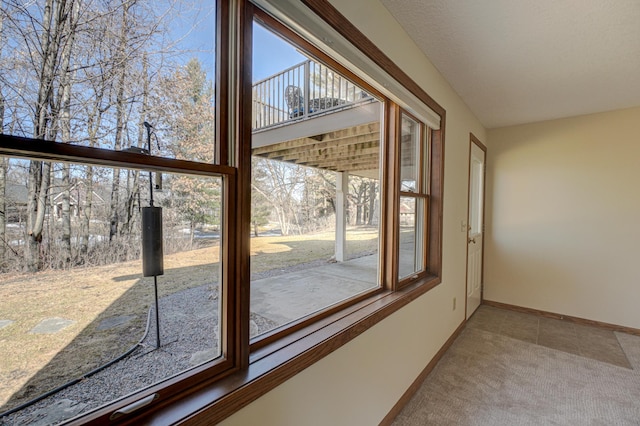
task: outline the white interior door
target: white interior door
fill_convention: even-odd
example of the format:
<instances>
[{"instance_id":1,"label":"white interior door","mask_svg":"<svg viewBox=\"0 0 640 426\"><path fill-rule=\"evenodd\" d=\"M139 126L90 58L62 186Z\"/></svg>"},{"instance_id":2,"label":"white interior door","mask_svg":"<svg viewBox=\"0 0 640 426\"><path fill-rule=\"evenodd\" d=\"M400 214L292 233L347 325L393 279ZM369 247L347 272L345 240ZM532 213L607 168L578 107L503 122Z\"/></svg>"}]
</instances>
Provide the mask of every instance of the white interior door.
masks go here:
<instances>
[{"instance_id":1,"label":"white interior door","mask_svg":"<svg viewBox=\"0 0 640 426\"><path fill-rule=\"evenodd\" d=\"M467 291L466 315L468 319L475 311L481 303L482 291L483 264L484 212L484 193L485 159L486 154L483 146L472 139L470 151L469 199L467 244L467 277L466 279Z\"/></svg>"}]
</instances>

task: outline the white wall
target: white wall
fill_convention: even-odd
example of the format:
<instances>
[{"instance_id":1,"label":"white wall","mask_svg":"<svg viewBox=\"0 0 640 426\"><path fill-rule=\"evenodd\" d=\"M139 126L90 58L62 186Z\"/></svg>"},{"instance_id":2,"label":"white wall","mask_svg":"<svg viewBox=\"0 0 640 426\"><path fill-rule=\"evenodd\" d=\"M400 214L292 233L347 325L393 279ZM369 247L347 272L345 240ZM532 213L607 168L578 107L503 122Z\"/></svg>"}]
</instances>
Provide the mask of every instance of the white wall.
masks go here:
<instances>
[{"instance_id":1,"label":"white wall","mask_svg":"<svg viewBox=\"0 0 640 426\"><path fill-rule=\"evenodd\" d=\"M464 319L466 233L461 231L460 222L466 220L469 136L472 131L482 142L486 140L485 130L428 60L417 48L383 6L376 0L332 0L333 4L371 40L375 43L447 111L445 150L443 283L360 336L224 421L224 425L374 425L380 422ZM457 309L452 311L452 300L457 297Z\"/></svg>"},{"instance_id":2,"label":"white wall","mask_svg":"<svg viewBox=\"0 0 640 426\"><path fill-rule=\"evenodd\" d=\"M487 199L487 233L485 259L485 299L636 328L640 328L640 272L640 107L610 112L492 130L488 134Z\"/></svg>"}]
</instances>

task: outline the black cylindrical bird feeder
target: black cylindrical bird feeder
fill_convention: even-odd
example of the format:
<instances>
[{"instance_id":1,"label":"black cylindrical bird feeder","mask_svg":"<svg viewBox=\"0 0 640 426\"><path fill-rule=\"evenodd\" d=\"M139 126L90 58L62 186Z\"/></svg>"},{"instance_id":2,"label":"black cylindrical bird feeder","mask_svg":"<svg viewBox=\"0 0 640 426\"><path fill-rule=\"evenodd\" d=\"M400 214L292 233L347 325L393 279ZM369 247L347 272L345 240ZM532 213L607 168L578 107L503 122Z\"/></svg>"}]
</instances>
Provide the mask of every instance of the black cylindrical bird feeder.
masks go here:
<instances>
[{"instance_id":1,"label":"black cylindrical bird feeder","mask_svg":"<svg viewBox=\"0 0 640 426\"><path fill-rule=\"evenodd\" d=\"M142 207L142 248L143 276L147 277L154 276L163 275L164 271L163 266L163 242L162 219L162 207Z\"/></svg>"}]
</instances>

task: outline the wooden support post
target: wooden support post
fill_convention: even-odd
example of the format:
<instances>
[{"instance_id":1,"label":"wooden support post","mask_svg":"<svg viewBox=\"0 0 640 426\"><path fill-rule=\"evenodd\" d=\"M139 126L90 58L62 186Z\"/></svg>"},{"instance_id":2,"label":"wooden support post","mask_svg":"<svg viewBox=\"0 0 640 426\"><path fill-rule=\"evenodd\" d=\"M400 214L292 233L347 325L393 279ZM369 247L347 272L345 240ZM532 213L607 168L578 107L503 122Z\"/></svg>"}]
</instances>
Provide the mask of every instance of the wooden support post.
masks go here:
<instances>
[{"instance_id":1,"label":"wooden support post","mask_svg":"<svg viewBox=\"0 0 640 426\"><path fill-rule=\"evenodd\" d=\"M346 259L346 245L347 205L348 183L348 172L336 172L336 232L335 255L336 262L344 262Z\"/></svg>"}]
</instances>

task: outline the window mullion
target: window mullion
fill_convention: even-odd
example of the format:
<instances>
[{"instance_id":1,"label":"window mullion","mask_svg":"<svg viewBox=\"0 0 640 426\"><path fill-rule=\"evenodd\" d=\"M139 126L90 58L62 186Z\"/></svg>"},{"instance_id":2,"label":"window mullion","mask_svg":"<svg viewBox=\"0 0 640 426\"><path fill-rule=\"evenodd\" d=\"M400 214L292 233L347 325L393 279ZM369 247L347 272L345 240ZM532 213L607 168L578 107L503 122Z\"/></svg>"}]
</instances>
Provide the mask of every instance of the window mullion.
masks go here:
<instances>
[{"instance_id":1,"label":"window mullion","mask_svg":"<svg viewBox=\"0 0 640 426\"><path fill-rule=\"evenodd\" d=\"M386 270L385 284L388 288L393 290L397 289L398 281L399 245L399 212L401 155L400 150L401 142L400 107L396 104L392 102L388 102L386 108L388 120L386 120L388 128L387 140L388 148L388 154L386 163L388 179L387 183L388 187L386 194L386 201L387 205L386 214L387 227L386 225L387 236L386 253L389 261Z\"/></svg>"},{"instance_id":2,"label":"window mullion","mask_svg":"<svg viewBox=\"0 0 640 426\"><path fill-rule=\"evenodd\" d=\"M232 98L234 102L230 107L230 114L235 115L234 162L238 168L238 178L236 183L235 228L236 237L235 258L232 271L237 298L234 305L236 311L233 317L236 332L234 336L237 353L235 358L237 367L248 368L250 349L249 341L250 287L250 229L251 207L251 143L252 91L251 71L252 67L252 28L254 7L249 1L237 0L231 2L237 27L233 29L236 43L230 63L235 64L234 72L236 96Z\"/></svg>"}]
</instances>

